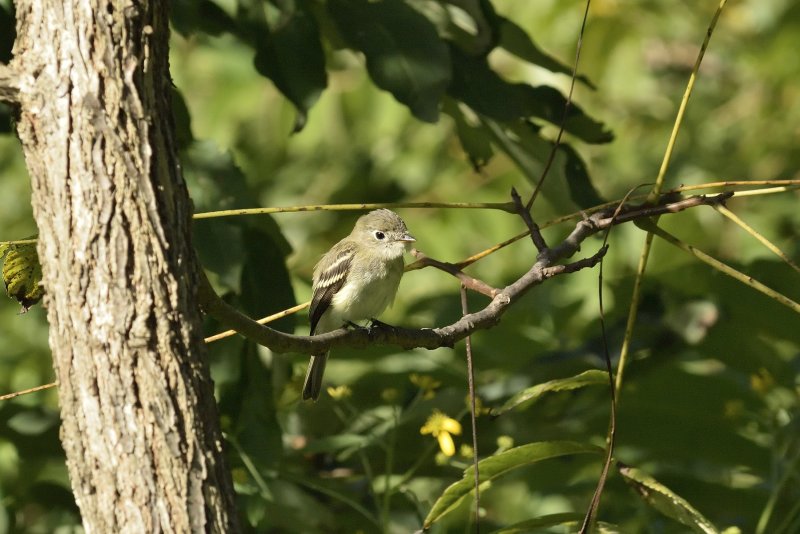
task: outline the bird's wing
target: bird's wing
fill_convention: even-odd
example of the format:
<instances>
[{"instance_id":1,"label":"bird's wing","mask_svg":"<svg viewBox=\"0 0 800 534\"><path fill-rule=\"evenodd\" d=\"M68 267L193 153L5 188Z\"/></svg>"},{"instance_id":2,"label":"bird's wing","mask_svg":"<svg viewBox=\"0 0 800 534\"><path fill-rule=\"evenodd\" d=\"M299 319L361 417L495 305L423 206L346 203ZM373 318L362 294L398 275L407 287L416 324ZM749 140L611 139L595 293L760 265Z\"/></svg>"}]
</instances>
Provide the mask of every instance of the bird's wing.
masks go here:
<instances>
[{"instance_id":1,"label":"bird's wing","mask_svg":"<svg viewBox=\"0 0 800 534\"><path fill-rule=\"evenodd\" d=\"M355 245L344 241L338 243L326 254L315 269L313 285L313 291L309 314L311 326L310 332L313 336L317 326L324 313L330 306L335 294L344 286L355 251ZM324 270L318 271L320 265L328 264ZM332 257L332 261L323 261Z\"/></svg>"}]
</instances>

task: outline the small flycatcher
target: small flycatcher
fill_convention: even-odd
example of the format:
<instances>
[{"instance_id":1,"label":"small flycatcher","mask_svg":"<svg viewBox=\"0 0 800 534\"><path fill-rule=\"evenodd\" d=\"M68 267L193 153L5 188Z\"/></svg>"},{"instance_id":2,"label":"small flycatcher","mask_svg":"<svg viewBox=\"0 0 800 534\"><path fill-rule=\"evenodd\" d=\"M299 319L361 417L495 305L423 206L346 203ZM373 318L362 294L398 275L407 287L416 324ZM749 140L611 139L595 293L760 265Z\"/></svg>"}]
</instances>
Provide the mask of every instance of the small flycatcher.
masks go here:
<instances>
[{"instance_id":1,"label":"small flycatcher","mask_svg":"<svg viewBox=\"0 0 800 534\"><path fill-rule=\"evenodd\" d=\"M397 214L387 209L378 209L360 217L351 233L331 248L320 260L314 268L310 309L311 335L331 332L349 323L377 317L393 302L404 270L403 254L415 239L410 235L404 222ZM302 396L304 400L310 399L317 400L320 394L328 352L311 355L305 379Z\"/></svg>"}]
</instances>

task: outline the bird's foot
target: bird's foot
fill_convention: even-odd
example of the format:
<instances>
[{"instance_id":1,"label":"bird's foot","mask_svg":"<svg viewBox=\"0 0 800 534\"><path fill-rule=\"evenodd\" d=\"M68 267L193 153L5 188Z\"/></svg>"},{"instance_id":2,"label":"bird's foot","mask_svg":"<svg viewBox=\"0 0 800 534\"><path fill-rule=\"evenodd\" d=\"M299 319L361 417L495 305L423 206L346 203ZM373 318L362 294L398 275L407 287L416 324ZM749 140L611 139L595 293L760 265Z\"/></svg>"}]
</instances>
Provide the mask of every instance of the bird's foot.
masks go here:
<instances>
[{"instance_id":1,"label":"bird's foot","mask_svg":"<svg viewBox=\"0 0 800 534\"><path fill-rule=\"evenodd\" d=\"M379 330L384 329L394 331L395 327L391 325L378 320L371 317L369 326L367 327L370 333L371 334Z\"/></svg>"}]
</instances>

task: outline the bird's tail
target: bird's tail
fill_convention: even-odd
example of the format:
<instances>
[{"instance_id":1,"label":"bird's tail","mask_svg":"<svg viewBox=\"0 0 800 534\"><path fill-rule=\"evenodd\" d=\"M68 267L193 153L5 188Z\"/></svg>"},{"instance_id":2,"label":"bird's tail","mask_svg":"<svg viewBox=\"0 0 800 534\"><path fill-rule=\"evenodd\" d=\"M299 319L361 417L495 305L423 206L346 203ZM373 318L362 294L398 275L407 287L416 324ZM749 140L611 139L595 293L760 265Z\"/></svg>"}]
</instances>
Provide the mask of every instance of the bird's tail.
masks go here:
<instances>
[{"instance_id":1,"label":"bird's tail","mask_svg":"<svg viewBox=\"0 0 800 534\"><path fill-rule=\"evenodd\" d=\"M323 376L328 357L328 352L311 356L305 378L302 394L303 400L311 399L317 401L321 391Z\"/></svg>"}]
</instances>

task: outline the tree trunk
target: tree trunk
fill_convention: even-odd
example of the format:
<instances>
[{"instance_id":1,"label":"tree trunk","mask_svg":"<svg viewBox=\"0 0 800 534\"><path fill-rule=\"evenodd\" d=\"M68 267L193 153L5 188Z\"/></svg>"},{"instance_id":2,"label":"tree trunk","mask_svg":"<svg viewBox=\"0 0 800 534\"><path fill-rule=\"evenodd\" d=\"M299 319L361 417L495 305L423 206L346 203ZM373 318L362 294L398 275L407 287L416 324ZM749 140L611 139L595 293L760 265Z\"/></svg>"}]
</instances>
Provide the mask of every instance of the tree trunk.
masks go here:
<instances>
[{"instance_id":1,"label":"tree trunk","mask_svg":"<svg viewBox=\"0 0 800 534\"><path fill-rule=\"evenodd\" d=\"M15 73L19 114L17 125L32 182L33 209L40 232L38 244L50 330L49 339L58 382L62 420L61 435L74 492L87 532L230 532L238 530L231 479L223 458L222 441L205 354L195 296L197 268L190 242L190 202L177 159L169 95L167 4L163 1L16 0L17 38L9 71Z\"/></svg>"}]
</instances>

